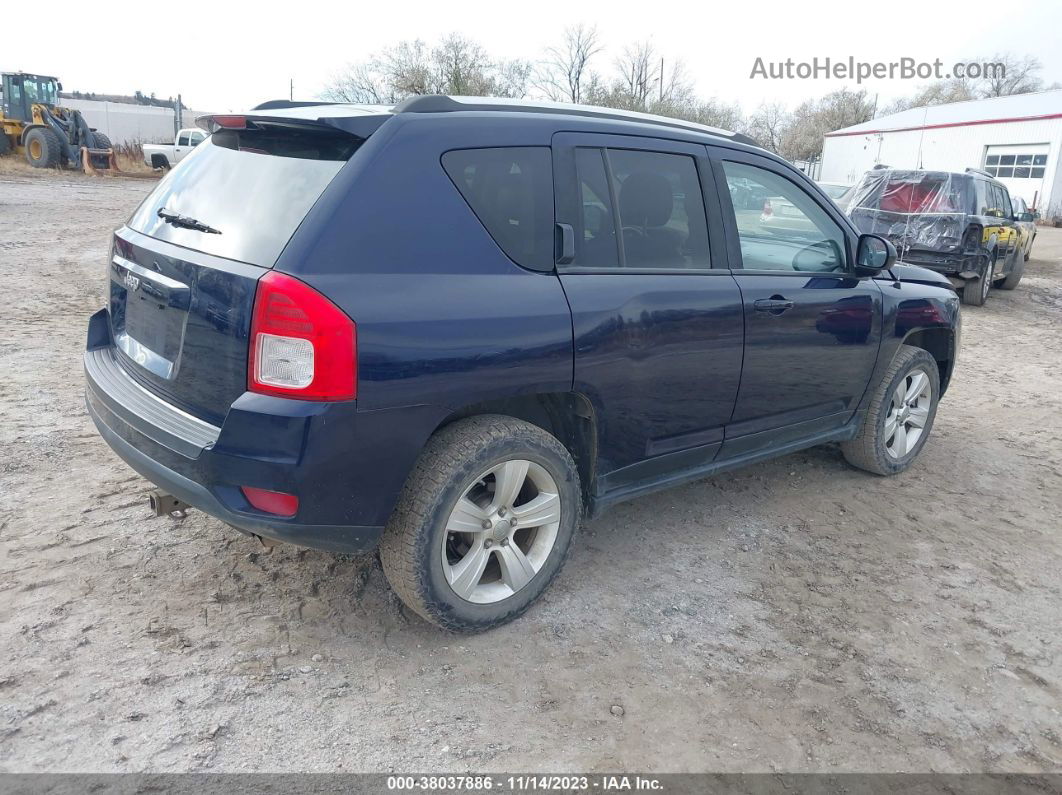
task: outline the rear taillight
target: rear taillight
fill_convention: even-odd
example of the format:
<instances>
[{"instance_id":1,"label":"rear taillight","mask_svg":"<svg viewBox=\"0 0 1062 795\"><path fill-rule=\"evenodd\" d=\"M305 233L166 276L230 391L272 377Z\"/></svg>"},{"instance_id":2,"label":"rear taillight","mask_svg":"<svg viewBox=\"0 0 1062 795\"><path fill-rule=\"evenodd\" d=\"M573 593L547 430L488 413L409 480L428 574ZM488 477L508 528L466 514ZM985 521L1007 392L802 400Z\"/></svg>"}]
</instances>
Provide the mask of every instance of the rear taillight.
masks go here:
<instances>
[{"instance_id":1,"label":"rear taillight","mask_svg":"<svg viewBox=\"0 0 1062 795\"><path fill-rule=\"evenodd\" d=\"M769 199L764 201L762 212L762 216L769 216L773 215L773 208Z\"/></svg>"},{"instance_id":2,"label":"rear taillight","mask_svg":"<svg viewBox=\"0 0 1062 795\"><path fill-rule=\"evenodd\" d=\"M346 314L318 292L297 279L271 270L258 283L251 324L248 369L248 389L253 392L306 400L337 401L355 399L357 382L356 330L354 323Z\"/></svg>"}]
</instances>

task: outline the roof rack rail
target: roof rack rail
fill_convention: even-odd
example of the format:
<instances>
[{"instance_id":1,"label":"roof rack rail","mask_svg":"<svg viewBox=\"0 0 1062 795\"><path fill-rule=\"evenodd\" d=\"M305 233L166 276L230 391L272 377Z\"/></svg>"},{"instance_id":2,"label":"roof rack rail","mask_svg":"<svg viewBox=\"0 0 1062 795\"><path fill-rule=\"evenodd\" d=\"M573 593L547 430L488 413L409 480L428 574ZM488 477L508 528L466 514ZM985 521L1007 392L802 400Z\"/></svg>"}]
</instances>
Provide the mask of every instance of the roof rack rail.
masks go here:
<instances>
[{"instance_id":1,"label":"roof rack rail","mask_svg":"<svg viewBox=\"0 0 1062 795\"><path fill-rule=\"evenodd\" d=\"M745 135L697 123L650 114L599 107L489 98L469 97L465 102L446 95L420 95L408 98L395 106L392 112L396 114L409 113L439 113L465 111L493 111L534 113L579 116L650 124L705 133L753 146L760 146L755 140Z\"/></svg>"},{"instance_id":2,"label":"roof rack rail","mask_svg":"<svg viewBox=\"0 0 1062 795\"><path fill-rule=\"evenodd\" d=\"M335 103L323 101L297 101L278 99L263 102L251 109L254 110L269 110L308 107L327 105Z\"/></svg>"},{"instance_id":3,"label":"roof rack rail","mask_svg":"<svg viewBox=\"0 0 1062 795\"><path fill-rule=\"evenodd\" d=\"M984 176L990 178L995 178L991 174L984 170L970 167L965 169L965 173L970 174L976 174Z\"/></svg>"}]
</instances>

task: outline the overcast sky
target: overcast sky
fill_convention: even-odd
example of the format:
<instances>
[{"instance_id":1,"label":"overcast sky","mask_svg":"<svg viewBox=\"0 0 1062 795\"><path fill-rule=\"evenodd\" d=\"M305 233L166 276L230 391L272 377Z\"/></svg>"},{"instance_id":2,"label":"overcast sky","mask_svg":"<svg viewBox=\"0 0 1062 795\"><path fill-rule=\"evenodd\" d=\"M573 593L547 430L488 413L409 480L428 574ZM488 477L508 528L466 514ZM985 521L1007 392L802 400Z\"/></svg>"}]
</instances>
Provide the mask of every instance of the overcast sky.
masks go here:
<instances>
[{"instance_id":1,"label":"overcast sky","mask_svg":"<svg viewBox=\"0 0 1062 795\"><path fill-rule=\"evenodd\" d=\"M108 2L104 17L85 16L83 3L70 3L66 20L84 20L86 24L49 24L44 39L29 34L5 37L0 68L57 75L67 90L130 94L137 90L163 97L180 93L194 110L236 110L288 94L288 80L293 78L296 98L315 99L331 76L350 63L399 40L421 38L429 43L454 30L475 39L496 57L538 59L546 47L559 42L564 26L580 22L597 26L605 51L597 57L596 68L606 74L624 44L648 38L665 59L665 68L680 58L701 95L739 103L747 112L767 100L791 105L846 85L855 88L855 80L766 80L749 78L757 56L767 61L808 60L814 57L888 62L905 56L928 62L939 58L947 64L1004 50L1041 59L1044 81L1062 83L1062 4L1055 0L1007 2L972 0L947 5L927 0L888 0L882 3L749 0L743 2L679 4L665 0L633 3L591 0L541 0L532 3L460 2L319 3L315 2L189 2ZM884 102L915 90L924 80L867 81L861 86Z\"/></svg>"}]
</instances>

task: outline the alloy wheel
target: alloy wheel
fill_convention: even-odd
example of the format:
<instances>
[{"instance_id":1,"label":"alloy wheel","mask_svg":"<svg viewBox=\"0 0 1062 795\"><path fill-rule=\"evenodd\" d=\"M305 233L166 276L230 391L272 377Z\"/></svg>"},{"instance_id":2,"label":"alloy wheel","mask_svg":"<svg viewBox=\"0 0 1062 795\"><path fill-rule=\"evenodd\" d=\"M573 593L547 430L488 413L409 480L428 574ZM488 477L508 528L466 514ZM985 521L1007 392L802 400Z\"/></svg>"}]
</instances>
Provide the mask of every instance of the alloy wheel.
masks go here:
<instances>
[{"instance_id":1,"label":"alloy wheel","mask_svg":"<svg viewBox=\"0 0 1062 795\"><path fill-rule=\"evenodd\" d=\"M445 578L456 595L470 602L484 604L497 602L512 596L528 584L545 564L556 543L561 519L561 502L556 481L542 466L530 461L517 459L503 462L483 473L463 492L448 517L442 541L442 561Z\"/></svg>"},{"instance_id":2,"label":"alloy wheel","mask_svg":"<svg viewBox=\"0 0 1062 795\"><path fill-rule=\"evenodd\" d=\"M904 458L915 449L924 433L932 403L932 383L927 373L922 368L910 371L899 383L893 393L884 426L885 447L888 453L894 459Z\"/></svg>"},{"instance_id":3,"label":"alloy wheel","mask_svg":"<svg viewBox=\"0 0 1062 795\"><path fill-rule=\"evenodd\" d=\"M995 262L993 261L988 264L987 269L982 279L981 292L983 302L987 298L994 278L994 272Z\"/></svg>"}]
</instances>

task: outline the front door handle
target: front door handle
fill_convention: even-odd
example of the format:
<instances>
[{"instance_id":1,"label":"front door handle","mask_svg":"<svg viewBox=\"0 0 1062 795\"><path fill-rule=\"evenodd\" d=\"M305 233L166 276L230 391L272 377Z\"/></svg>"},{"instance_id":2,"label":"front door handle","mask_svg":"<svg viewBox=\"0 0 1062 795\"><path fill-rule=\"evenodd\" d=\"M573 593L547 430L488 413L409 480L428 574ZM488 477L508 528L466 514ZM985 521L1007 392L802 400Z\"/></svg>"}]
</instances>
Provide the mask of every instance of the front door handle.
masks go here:
<instances>
[{"instance_id":1,"label":"front door handle","mask_svg":"<svg viewBox=\"0 0 1062 795\"><path fill-rule=\"evenodd\" d=\"M779 315L794 306L794 302L779 295L775 295L768 299L759 299L754 302L754 306L757 311L768 312L775 315Z\"/></svg>"}]
</instances>

